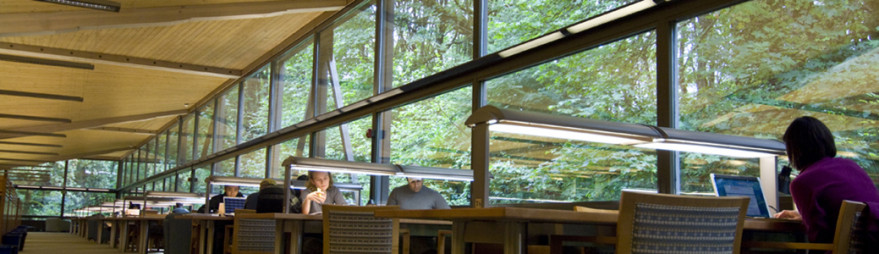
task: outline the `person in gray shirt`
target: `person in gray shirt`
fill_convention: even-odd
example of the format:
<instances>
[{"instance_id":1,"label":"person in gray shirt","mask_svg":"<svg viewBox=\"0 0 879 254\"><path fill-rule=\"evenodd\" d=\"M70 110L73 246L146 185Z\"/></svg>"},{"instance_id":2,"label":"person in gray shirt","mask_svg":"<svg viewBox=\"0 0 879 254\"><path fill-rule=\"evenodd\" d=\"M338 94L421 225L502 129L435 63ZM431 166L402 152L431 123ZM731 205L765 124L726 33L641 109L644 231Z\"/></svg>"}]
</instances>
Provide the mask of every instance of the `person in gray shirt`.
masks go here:
<instances>
[{"instance_id":1,"label":"person in gray shirt","mask_svg":"<svg viewBox=\"0 0 879 254\"><path fill-rule=\"evenodd\" d=\"M413 177L409 177L407 185L396 187L390 194L386 205L399 205L401 209L407 210L424 209L450 209L450 207L444 198L435 190L423 186L423 182L421 178Z\"/></svg>"},{"instance_id":2,"label":"person in gray shirt","mask_svg":"<svg viewBox=\"0 0 879 254\"><path fill-rule=\"evenodd\" d=\"M308 180L306 184L306 189L302 191L300 200L302 200L302 214L316 214L322 212L322 204L347 205L347 202L342 195L341 191L337 187L333 186L332 176L328 172L316 171L308 171Z\"/></svg>"}]
</instances>

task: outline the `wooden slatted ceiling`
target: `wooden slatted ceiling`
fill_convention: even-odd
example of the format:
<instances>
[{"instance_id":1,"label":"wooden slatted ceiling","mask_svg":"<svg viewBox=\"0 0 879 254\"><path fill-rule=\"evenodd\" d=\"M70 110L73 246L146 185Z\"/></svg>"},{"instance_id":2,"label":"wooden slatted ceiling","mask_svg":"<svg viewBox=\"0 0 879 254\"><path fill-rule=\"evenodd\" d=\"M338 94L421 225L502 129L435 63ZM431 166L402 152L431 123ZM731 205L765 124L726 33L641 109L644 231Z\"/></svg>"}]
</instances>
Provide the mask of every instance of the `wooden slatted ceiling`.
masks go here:
<instances>
[{"instance_id":1,"label":"wooden slatted ceiling","mask_svg":"<svg viewBox=\"0 0 879 254\"><path fill-rule=\"evenodd\" d=\"M0 0L0 13L45 12L68 11L80 11L85 9L30 0ZM172 6L193 5L205 5L225 3L258 2L270 1L268 0L112 0L121 4L123 10L130 8L142 8Z\"/></svg>"},{"instance_id":2,"label":"wooden slatted ceiling","mask_svg":"<svg viewBox=\"0 0 879 254\"><path fill-rule=\"evenodd\" d=\"M145 121L139 121L131 122L116 124L109 124L104 126L110 127L127 128L135 129L154 130L158 130L163 127L168 123L174 121L178 117L174 116L169 116L165 117L161 117Z\"/></svg>"},{"instance_id":3,"label":"wooden slatted ceiling","mask_svg":"<svg viewBox=\"0 0 879 254\"><path fill-rule=\"evenodd\" d=\"M12 114L23 114L52 117L67 117L74 121L88 120L141 114L155 112L185 109L184 103L193 104L227 80L221 78L156 71L136 68L107 65L96 65L95 70L91 71L57 67L47 67L39 65L4 62L0 61L0 69L11 70L0 72L0 88L13 90L81 96L85 98L83 102L60 101L0 95L4 99L0 101L3 113ZM21 122L5 122L0 122L0 128L6 129L14 127L21 127ZM52 68L51 74L47 74L46 68Z\"/></svg>"},{"instance_id":4,"label":"wooden slatted ceiling","mask_svg":"<svg viewBox=\"0 0 879 254\"><path fill-rule=\"evenodd\" d=\"M242 69L276 46L307 23L321 14L321 12L313 13L296 13L267 18L213 21L199 21L167 26L89 30L51 35L16 37L2 37L0 41L5 42L91 52L113 54L219 67ZM261 38L255 40L249 38Z\"/></svg>"}]
</instances>

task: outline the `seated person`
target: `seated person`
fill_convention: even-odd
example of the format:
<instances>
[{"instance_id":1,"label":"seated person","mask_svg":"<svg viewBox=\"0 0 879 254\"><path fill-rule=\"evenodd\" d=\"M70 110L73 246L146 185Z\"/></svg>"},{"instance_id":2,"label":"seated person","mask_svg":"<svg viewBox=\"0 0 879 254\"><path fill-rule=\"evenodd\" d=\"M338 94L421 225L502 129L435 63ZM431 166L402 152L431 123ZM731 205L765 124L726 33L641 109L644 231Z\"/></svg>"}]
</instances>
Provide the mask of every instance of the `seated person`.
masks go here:
<instances>
[{"instance_id":1,"label":"seated person","mask_svg":"<svg viewBox=\"0 0 879 254\"><path fill-rule=\"evenodd\" d=\"M219 204L224 202L224 197L243 197L243 194L239 192L239 186L234 186L228 185L224 187L224 193L213 197L209 201L209 212L216 213L219 208ZM203 205L198 212L203 213L205 208Z\"/></svg>"},{"instance_id":2,"label":"seated person","mask_svg":"<svg viewBox=\"0 0 879 254\"><path fill-rule=\"evenodd\" d=\"M190 211L184 208L183 209L183 204L181 203L177 203L176 202L175 207L172 211L172 214L186 214Z\"/></svg>"},{"instance_id":3,"label":"seated person","mask_svg":"<svg viewBox=\"0 0 879 254\"><path fill-rule=\"evenodd\" d=\"M317 171L308 171L308 180L306 184L306 189L301 192L300 199L302 202L302 214L316 214L322 212L321 205L324 204L347 205L347 202L342 195L341 191L337 187L333 186L333 181L329 172Z\"/></svg>"},{"instance_id":4,"label":"seated person","mask_svg":"<svg viewBox=\"0 0 879 254\"><path fill-rule=\"evenodd\" d=\"M388 198L387 205L399 205L401 209L407 210L420 209L450 209L450 207L444 198L436 191L424 186L421 178L413 177L409 177L407 185L396 187L398 188L393 189Z\"/></svg>"},{"instance_id":5,"label":"seated person","mask_svg":"<svg viewBox=\"0 0 879 254\"><path fill-rule=\"evenodd\" d=\"M279 213L283 212L284 188L282 185L273 185L265 188L261 188L259 192L256 209L255 209L257 213ZM288 190L290 193L290 213L300 213L301 206L299 200L292 191Z\"/></svg>"},{"instance_id":6,"label":"seated person","mask_svg":"<svg viewBox=\"0 0 879 254\"><path fill-rule=\"evenodd\" d=\"M276 184L276 183L273 179L267 178L263 179L260 183L260 191L252 194L248 195L245 201L245 204L244 209L246 209L257 210L258 204L257 199L258 201L259 194L263 189L267 188Z\"/></svg>"}]
</instances>

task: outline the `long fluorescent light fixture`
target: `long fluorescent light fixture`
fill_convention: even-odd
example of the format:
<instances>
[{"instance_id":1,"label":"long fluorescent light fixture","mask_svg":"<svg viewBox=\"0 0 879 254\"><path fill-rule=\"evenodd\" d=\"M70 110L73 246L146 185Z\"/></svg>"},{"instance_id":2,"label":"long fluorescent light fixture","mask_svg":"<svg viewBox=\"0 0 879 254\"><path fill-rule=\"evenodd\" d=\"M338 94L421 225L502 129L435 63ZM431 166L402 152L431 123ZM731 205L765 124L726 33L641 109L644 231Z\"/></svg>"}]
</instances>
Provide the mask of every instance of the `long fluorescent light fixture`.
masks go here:
<instances>
[{"instance_id":1,"label":"long fluorescent light fixture","mask_svg":"<svg viewBox=\"0 0 879 254\"><path fill-rule=\"evenodd\" d=\"M402 172L398 173L397 176L408 177L414 177L430 179L448 180L465 181L473 181L473 170L454 169L446 168L428 167L414 166L400 165Z\"/></svg>"},{"instance_id":2,"label":"long fluorescent light fixture","mask_svg":"<svg viewBox=\"0 0 879 254\"><path fill-rule=\"evenodd\" d=\"M37 1L58 4L92 9L106 11L115 12L119 12L121 8L121 4L117 2L104 0L34 0Z\"/></svg>"},{"instance_id":3,"label":"long fluorescent light fixture","mask_svg":"<svg viewBox=\"0 0 879 254\"><path fill-rule=\"evenodd\" d=\"M742 158L749 158L772 157L785 154L785 147L782 142L774 140L710 133L679 130L671 128L660 127L656 127L663 135L663 137L657 138L650 143L634 145L637 147L686 152L700 153Z\"/></svg>"},{"instance_id":4,"label":"long fluorescent light fixture","mask_svg":"<svg viewBox=\"0 0 879 254\"><path fill-rule=\"evenodd\" d=\"M575 34L601 25L618 19L650 8L657 5L657 2L663 2L665 1L642 0L602 14L566 28L567 32L571 34Z\"/></svg>"},{"instance_id":5,"label":"long fluorescent light fixture","mask_svg":"<svg viewBox=\"0 0 879 254\"><path fill-rule=\"evenodd\" d=\"M479 124L488 124L491 131L525 135L575 140L600 143L630 145L650 142L655 138L661 137L658 131L646 125L621 123L557 115L503 109L492 106L485 106L473 112L464 124L472 128Z\"/></svg>"},{"instance_id":6,"label":"long fluorescent light fixture","mask_svg":"<svg viewBox=\"0 0 879 254\"><path fill-rule=\"evenodd\" d=\"M290 163L284 166L289 170L292 169L300 170L317 171L344 173L366 174L373 175L395 175L400 171L396 166L388 164L379 164L364 162L354 162L334 160L297 157L291 157L284 161Z\"/></svg>"},{"instance_id":7,"label":"long fluorescent light fixture","mask_svg":"<svg viewBox=\"0 0 879 254\"><path fill-rule=\"evenodd\" d=\"M510 48L502 51L497 54L504 58L532 49L551 42L555 41L564 37L563 33L557 31L534 39Z\"/></svg>"}]
</instances>

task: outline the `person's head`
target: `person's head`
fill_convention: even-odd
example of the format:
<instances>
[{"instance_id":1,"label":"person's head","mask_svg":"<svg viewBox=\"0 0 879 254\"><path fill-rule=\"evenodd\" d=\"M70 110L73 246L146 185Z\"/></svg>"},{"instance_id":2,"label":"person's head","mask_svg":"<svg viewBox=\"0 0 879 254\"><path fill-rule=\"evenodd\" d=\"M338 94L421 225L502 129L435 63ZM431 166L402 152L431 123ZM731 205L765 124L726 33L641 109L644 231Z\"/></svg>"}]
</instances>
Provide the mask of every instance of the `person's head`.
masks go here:
<instances>
[{"instance_id":1,"label":"person's head","mask_svg":"<svg viewBox=\"0 0 879 254\"><path fill-rule=\"evenodd\" d=\"M329 172L319 171L308 171L308 180L306 185L307 189L314 191L319 188L323 191L325 191L334 184L331 176Z\"/></svg>"},{"instance_id":2,"label":"person's head","mask_svg":"<svg viewBox=\"0 0 879 254\"><path fill-rule=\"evenodd\" d=\"M408 188L414 192L418 192L422 189L423 185L423 182L421 178L415 177L409 177L407 178L408 182Z\"/></svg>"},{"instance_id":3,"label":"person's head","mask_svg":"<svg viewBox=\"0 0 879 254\"><path fill-rule=\"evenodd\" d=\"M181 203L176 203L175 206L177 208L182 208L183 206L183 204Z\"/></svg>"},{"instance_id":4,"label":"person's head","mask_svg":"<svg viewBox=\"0 0 879 254\"><path fill-rule=\"evenodd\" d=\"M785 144L788 157L794 167L801 171L818 161L827 157L835 157L837 152L832 134L828 127L824 125L821 121L815 118L807 116L796 118L789 126L782 137Z\"/></svg>"},{"instance_id":5,"label":"person's head","mask_svg":"<svg viewBox=\"0 0 879 254\"><path fill-rule=\"evenodd\" d=\"M268 178L264 179L260 182L260 190L270 187L276 184L277 184L275 180Z\"/></svg>"},{"instance_id":6,"label":"person's head","mask_svg":"<svg viewBox=\"0 0 879 254\"><path fill-rule=\"evenodd\" d=\"M224 186L225 195L233 197L238 195L239 189L239 187L237 186L228 185Z\"/></svg>"}]
</instances>

